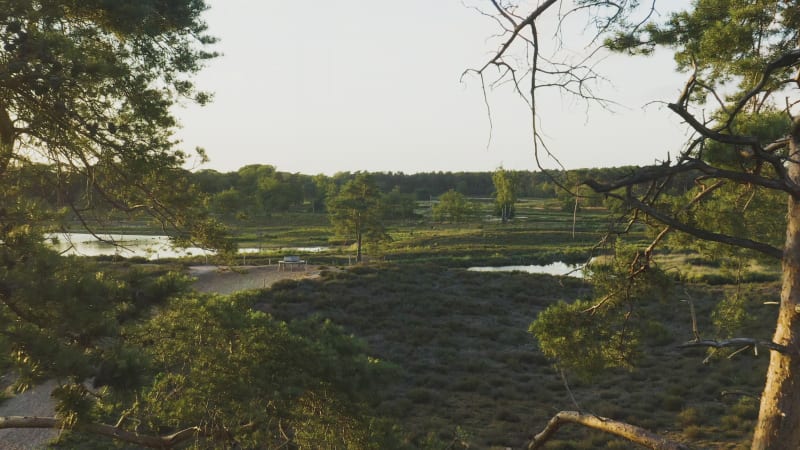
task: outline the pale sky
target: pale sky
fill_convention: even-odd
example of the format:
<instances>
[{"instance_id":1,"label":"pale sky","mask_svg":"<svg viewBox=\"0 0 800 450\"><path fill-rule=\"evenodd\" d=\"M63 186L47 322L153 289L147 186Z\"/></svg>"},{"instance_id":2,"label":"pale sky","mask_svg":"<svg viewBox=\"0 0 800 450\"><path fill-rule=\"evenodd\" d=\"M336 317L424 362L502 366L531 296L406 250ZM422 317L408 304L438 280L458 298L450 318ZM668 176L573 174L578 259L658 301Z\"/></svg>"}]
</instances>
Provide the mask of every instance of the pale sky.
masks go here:
<instances>
[{"instance_id":1,"label":"pale sky","mask_svg":"<svg viewBox=\"0 0 800 450\"><path fill-rule=\"evenodd\" d=\"M480 67L497 46L495 23L456 0L334 0L280 1L209 0L211 8L205 15L212 34L221 40L214 48L222 54L195 78L200 88L214 92L214 102L205 107L188 106L176 111L183 127L178 136L186 149L205 147L211 161L201 167L231 172L246 164L272 164L282 171L310 174L346 171L401 171L407 173L435 171L490 171L502 165L506 169L534 170L529 111L507 87L488 92L495 126L487 148L490 128L478 78L460 79L464 69ZM644 106L651 101L672 101L678 96L686 75L674 73L671 57L667 53L648 58L610 57L601 63L598 70L610 80L599 92L621 104L614 115L555 93L541 97L542 127L548 145L566 168L651 164L677 152L686 138L684 125L662 105ZM469 0L471 5L488 4L488 0ZM582 28L576 25L571 33L579 35Z\"/></svg>"}]
</instances>

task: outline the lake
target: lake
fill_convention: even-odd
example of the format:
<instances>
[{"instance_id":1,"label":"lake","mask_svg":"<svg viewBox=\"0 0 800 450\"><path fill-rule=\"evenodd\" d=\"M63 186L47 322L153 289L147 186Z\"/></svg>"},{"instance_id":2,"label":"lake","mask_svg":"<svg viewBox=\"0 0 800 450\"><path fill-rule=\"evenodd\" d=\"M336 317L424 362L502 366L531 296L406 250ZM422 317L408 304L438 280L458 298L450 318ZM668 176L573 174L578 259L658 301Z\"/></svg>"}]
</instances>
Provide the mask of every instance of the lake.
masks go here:
<instances>
[{"instance_id":1,"label":"lake","mask_svg":"<svg viewBox=\"0 0 800 450\"><path fill-rule=\"evenodd\" d=\"M173 245L168 236L158 235L102 234L97 235L107 242L99 241L93 235L86 233L59 233L46 236L47 239L53 240L52 247L58 251L68 255L91 256L101 256L116 255L128 258L133 257L143 257L151 260L192 256L205 256L214 254L215 252L196 247L180 248ZM262 251L282 251L286 250L301 253L316 253L324 251L329 247L301 247L261 248L253 247L251 248L239 248L238 253L258 253Z\"/></svg>"},{"instance_id":2,"label":"lake","mask_svg":"<svg viewBox=\"0 0 800 450\"><path fill-rule=\"evenodd\" d=\"M583 277L582 265L568 264L561 262L555 262L547 265L520 265L498 266L487 266L471 267L467 269L471 271L492 272L506 272L517 271L535 274L566 275L579 278Z\"/></svg>"}]
</instances>

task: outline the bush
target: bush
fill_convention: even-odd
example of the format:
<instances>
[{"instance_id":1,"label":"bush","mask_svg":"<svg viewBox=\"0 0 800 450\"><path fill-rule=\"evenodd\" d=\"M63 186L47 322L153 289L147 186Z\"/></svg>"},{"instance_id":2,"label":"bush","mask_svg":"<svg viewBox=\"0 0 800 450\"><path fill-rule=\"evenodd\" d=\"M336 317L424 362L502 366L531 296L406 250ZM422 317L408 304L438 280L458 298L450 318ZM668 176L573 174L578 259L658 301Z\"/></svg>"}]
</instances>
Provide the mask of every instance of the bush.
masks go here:
<instances>
[{"instance_id":1,"label":"bush","mask_svg":"<svg viewBox=\"0 0 800 450\"><path fill-rule=\"evenodd\" d=\"M690 425L684 429L683 434L688 438L693 440L701 438L705 435L705 431L700 427L696 425Z\"/></svg>"},{"instance_id":2,"label":"bush","mask_svg":"<svg viewBox=\"0 0 800 450\"><path fill-rule=\"evenodd\" d=\"M686 408L679 413L677 417L679 422L682 427L688 427L702 423L702 419L697 409L693 408Z\"/></svg>"}]
</instances>

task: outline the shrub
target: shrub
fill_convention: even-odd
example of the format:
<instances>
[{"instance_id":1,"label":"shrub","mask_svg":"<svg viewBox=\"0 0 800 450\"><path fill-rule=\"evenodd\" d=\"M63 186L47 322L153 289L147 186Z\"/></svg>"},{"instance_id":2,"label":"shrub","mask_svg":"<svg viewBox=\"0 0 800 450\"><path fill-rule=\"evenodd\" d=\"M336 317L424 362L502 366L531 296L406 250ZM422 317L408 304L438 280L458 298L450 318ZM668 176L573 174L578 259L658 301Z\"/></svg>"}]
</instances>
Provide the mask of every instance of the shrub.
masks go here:
<instances>
[{"instance_id":1,"label":"shrub","mask_svg":"<svg viewBox=\"0 0 800 450\"><path fill-rule=\"evenodd\" d=\"M679 413L677 417L679 422L682 427L688 427L702 423L702 418L697 409L689 407L683 410Z\"/></svg>"}]
</instances>

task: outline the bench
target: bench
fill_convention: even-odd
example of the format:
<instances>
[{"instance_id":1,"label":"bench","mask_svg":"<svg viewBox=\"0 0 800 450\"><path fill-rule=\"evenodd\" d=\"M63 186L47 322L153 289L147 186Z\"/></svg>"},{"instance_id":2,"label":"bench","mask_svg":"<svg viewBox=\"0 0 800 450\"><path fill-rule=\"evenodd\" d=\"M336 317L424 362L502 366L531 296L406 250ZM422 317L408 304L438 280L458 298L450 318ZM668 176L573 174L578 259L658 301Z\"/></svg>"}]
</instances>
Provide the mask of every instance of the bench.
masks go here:
<instances>
[{"instance_id":1,"label":"bench","mask_svg":"<svg viewBox=\"0 0 800 450\"><path fill-rule=\"evenodd\" d=\"M285 256L282 260L278 261L278 265L279 271L285 271L288 265L290 271L293 271L295 266L300 266L304 270L306 270L306 260L301 260L299 256Z\"/></svg>"}]
</instances>

